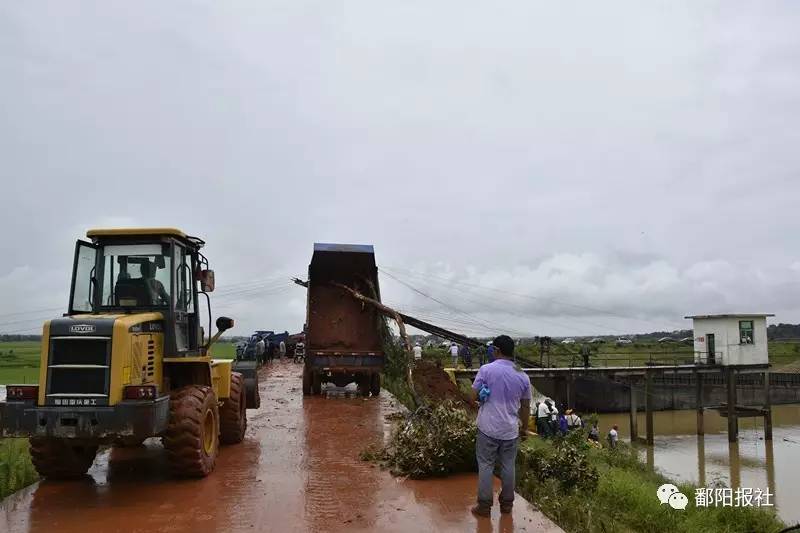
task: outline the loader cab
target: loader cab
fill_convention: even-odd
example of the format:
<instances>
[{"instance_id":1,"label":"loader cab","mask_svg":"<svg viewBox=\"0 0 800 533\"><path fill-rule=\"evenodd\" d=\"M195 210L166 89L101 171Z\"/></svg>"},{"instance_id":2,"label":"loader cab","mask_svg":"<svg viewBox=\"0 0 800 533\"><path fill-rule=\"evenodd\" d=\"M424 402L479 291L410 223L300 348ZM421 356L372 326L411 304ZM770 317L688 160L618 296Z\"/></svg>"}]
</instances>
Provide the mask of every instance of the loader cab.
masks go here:
<instances>
[{"instance_id":1,"label":"loader cab","mask_svg":"<svg viewBox=\"0 0 800 533\"><path fill-rule=\"evenodd\" d=\"M204 243L201 239L188 236L178 230L170 228L91 230L86 234L92 242L77 241L72 276L68 316L90 314L109 315L157 312L162 314L164 320L147 322L141 326L149 331L164 331L165 355L205 355L204 336L200 316L207 306L210 322L210 300L206 294L214 289L213 271L209 270L207 260L200 251Z\"/></svg>"}]
</instances>

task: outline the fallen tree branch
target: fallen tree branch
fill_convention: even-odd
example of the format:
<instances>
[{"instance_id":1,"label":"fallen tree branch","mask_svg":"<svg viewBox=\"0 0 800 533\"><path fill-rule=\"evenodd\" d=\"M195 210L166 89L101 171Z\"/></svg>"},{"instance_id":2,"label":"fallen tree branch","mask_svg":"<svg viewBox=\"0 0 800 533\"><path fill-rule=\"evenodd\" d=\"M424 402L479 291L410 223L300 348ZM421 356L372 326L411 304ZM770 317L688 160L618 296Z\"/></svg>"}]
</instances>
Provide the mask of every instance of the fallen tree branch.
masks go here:
<instances>
[{"instance_id":1,"label":"fallen tree branch","mask_svg":"<svg viewBox=\"0 0 800 533\"><path fill-rule=\"evenodd\" d=\"M404 322L399 312L383 304L376 299L365 296L358 291L338 282L331 282L331 284L347 292L360 301L374 306L378 311L394 320L398 325L405 349L406 361L406 380L417 406L421 406L427 403L419 396L414 386L412 371L413 361L411 345L407 335Z\"/></svg>"}]
</instances>

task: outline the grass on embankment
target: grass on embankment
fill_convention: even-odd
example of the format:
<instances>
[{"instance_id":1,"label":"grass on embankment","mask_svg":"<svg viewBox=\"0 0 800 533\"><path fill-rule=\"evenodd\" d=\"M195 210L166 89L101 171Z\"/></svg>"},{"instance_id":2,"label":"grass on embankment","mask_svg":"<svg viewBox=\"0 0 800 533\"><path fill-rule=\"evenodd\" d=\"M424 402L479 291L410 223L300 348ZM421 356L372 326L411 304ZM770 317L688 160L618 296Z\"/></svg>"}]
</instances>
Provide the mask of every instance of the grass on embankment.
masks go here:
<instances>
[{"instance_id":1,"label":"grass on embankment","mask_svg":"<svg viewBox=\"0 0 800 533\"><path fill-rule=\"evenodd\" d=\"M40 343L36 341L24 341L20 342L0 342L0 384L10 384L37 383L39 376Z\"/></svg>"},{"instance_id":2,"label":"grass on embankment","mask_svg":"<svg viewBox=\"0 0 800 533\"><path fill-rule=\"evenodd\" d=\"M28 439L22 438L0 439L0 499L36 481L38 477L37 473L31 462L28 445Z\"/></svg>"},{"instance_id":3,"label":"grass on embankment","mask_svg":"<svg viewBox=\"0 0 800 533\"><path fill-rule=\"evenodd\" d=\"M14 384L37 383L39 378L40 342L36 341L25 341L21 342L0 342L0 384ZM218 342L211 349L213 357L232 360L235 356L235 343L227 342Z\"/></svg>"},{"instance_id":4,"label":"grass on embankment","mask_svg":"<svg viewBox=\"0 0 800 533\"><path fill-rule=\"evenodd\" d=\"M622 442L617 450L599 449L589 445L580 439L572 439L559 447L553 441L530 437L522 446L518 463L517 490L568 532L642 532L685 533L709 532L747 533L751 532L776 533L786 527L771 510L748 507L696 507L694 487L688 484L676 484L689 500L689 506L684 510L676 510L659 502L655 492L660 485L673 482L660 474L650 470L639 460L635 450ZM579 474L572 487L565 487L565 480L572 476L581 462L581 457L585 458L584 466L590 481L583 484ZM543 476L536 475L543 471L547 473Z\"/></svg>"}]
</instances>

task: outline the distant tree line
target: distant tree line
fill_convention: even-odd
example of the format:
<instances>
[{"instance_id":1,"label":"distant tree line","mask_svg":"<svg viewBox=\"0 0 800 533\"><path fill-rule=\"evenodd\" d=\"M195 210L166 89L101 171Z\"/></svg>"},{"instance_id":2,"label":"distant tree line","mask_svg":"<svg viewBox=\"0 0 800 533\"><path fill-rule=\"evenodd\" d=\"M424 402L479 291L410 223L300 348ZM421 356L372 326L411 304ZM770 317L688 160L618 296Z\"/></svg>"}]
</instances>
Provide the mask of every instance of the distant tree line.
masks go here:
<instances>
[{"instance_id":1,"label":"distant tree line","mask_svg":"<svg viewBox=\"0 0 800 533\"><path fill-rule=\"evenodd\" d=\"M770 340L793 339L800 339L800 324L785 324L781 323L776 325L769 325L767 329L768 339Z\"/></svg>"},{"instance_id":2,"label":"distant tree line","mask_svg":"<svg viewBox=\"0 0 800 533\"><path fill-rule=\"evenodd\" d=\"M0 342L12 342L35 341L41 341L41 335L30 335L8 334L0 334Z\"/></svg>"}]
</instances>

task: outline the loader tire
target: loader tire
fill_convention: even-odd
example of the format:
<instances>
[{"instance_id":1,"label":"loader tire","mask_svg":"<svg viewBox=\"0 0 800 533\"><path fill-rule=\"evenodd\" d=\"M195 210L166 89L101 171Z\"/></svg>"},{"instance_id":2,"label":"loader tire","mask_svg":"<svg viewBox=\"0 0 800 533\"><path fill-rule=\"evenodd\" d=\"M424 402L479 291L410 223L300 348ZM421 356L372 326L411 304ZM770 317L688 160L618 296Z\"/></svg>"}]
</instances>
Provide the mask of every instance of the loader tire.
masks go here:
<instances>
[{"instance_id":1,"label":"loader tire","mask_svg":"<svg viewBox=\"0 0 800 533\"><path fill-rule=\"evenodd\" d=\"M185 477L205 477L213 471L219 450L219 411L216 396L210 386L190 385L171 391L169 423L162 439L170 468L174 475Z\"/></svg>"},{"instance_id":2,"label":"loader tire","mask_svg":"<svg viewBox=\"0 0 800 533\"><path fill-rule=\"evenodd\" d=\"M76 445L65 439L42 437L30 437L30 453L33 464L40 476L52 479L65 479L76 478L84 476L94 461L98 449L98 445Z\"/></svg>"},{"instance_id":3,"label":"loader tire","mask_svg":"<svg viewBox=\"0 0 800 533\"><path fill-rule=\"evenodd\" d=\"M310 395L313 393L312 388L312 380L311 373L308 367L304 365L303 374L303 395Z\"/></svg>"},{"instance_id":4,"label":"loader tire","mask_svg":"<svg viewBox=\"0 0 800 533\"><path fill-rule=\"evenodd\" d=\"M370 376L370 385L372 396L376 397L379 396L381 388L381 381L379 373L375 373Z\"/></svg>"},{"instance_id":5,"label":"loader tire","mask_svg":"<svg viewBox=\"0 0 800 533\"><path fill-rule=\"evenodd\" d=\"M220 436L220 440L222 444L234 444L239 443L243 440L247 426L246 411L246 402L243 376L239 373L233 372L231 375L230 396L224 401L220 410L220 423L221 427Z\"/></svg>"},{"instance_id":6,"label":"loader tire","mask_svg":"<svg viewBox=\"0 0 800 533\"><path fill-rule=\"evenodd\" d=\"M258 378L258 374L256 371L255 376L252 380L245 380L244 383L246 405L246 409L258 409L260 406L260 398Z\"/></svg>"}]
</instances>

